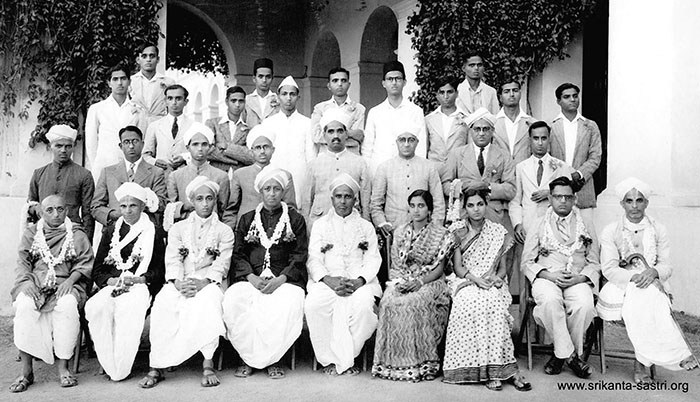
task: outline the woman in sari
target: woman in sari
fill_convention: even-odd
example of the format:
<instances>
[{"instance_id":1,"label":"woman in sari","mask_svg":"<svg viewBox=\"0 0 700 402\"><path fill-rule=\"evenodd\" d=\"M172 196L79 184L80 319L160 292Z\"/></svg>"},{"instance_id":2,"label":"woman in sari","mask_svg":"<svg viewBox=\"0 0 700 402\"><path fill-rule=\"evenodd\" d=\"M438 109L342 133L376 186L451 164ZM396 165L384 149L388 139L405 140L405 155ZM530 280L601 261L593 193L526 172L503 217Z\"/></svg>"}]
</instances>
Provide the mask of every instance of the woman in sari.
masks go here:
<instances>
[{"instance_id":1,"label":"woman in sari","mask_svg":"<svg viewBox=\"0 0 700 402\"><path fill-rule=\"evenodd\" d=\"M467 190L464 197L464 205L468 218L457 222L451 226L460 242L453 255L454 273L450 278L450 287L453 292L453 302L447 331L443 382L456 384L484 383L489 390L502 390L502 381L510 380L518 391L528 391L532 387L519 373L511 337L513 318L507 310L511 303L511 297L506 281L506 253L513 244L513 238L501 224L485 219L486 208L488 204L488 190Z\"/></svg>"},{"instance_id":2,"label":"woman in sari","mask_svg":"<svg viewBox=\"0 0 700 402\"><path fill-rule=\"evenodd\" d=\"M443 336L449 313L449 295L443 272L444 260L448 257L454 246L453 236L443 227L431 223L430 216L433 210L433 198L427 190L417 190L409 195L408 200L411 221L395 230L391 254L391 265L387 287L379 307L379 317L372 375L386 379L416 382L435 379L440 367L438 348Z\"/></svg>"}]
</instances>

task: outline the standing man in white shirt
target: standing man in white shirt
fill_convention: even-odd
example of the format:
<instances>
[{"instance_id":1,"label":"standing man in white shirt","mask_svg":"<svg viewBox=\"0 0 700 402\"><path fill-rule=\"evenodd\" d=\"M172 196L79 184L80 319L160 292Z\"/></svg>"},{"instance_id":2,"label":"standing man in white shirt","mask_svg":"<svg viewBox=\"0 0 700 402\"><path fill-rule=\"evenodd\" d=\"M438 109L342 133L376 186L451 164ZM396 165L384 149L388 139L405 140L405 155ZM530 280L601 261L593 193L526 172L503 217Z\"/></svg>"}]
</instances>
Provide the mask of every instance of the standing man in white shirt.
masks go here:
<instances>
[{"instance_id":1,"label":"standing man in white shirt","mask_svg":"<svg viewBox=\"0 0 700 402\"><path fill-rule=\"evenodd\" d=\"M168 115L150 124L147 130L143 152L144 160L164 170L166 175L175 170L186 163L185 156L189 154L183 141L184 135L195 121L183 114L184 109L188 102L189 91L178 83L165 88L164 95L168 109Z\"/></svg>"},{"instance_id":2,"label":"standing man in white shirt","mask_svg":"<svg viewBox=\"0 0 700 402\"><path fill-rule=\"evenodd\" d=\"M225 101L227 108L227 113L221 118L212 118L206 121L205 125L215 133L215 143L208 155L208 159L212 165L228 173L231 179L234 171L243 166L251 165L254 161L252 152L246 145L246 140L249 128L244 119L245 103L246 96L245 91L239 86L234 86L227 89Z\"/></svg>"},{"instance_id":3,"label":"standing man in white shirt","mask_svg":"<svg viewBox=\"0 0 700 402\"><path fill-rule=\"evenodd\" d=\"M583 117L579 111L580 99L580 88L572 83L563 83L555 91L557 102L561 109L560 113L554 120L552 124L551 155L564 161L576 170L572 175L572 180L583 185L577 196L576 206L580 209L582 216L589 220L593 220L593 211L596 206L596 196L593 179L593 175L600 165L602 154L602 143L600 131L596 123L592 120Z\"/></svg>"},{"instance_id":4,"label":"standing man in white shirt","mask_svg":"<svg viewBox=\"0 0 700 402\"><path fill-rule=\"evenodd\" d=\"M140 106L145 112L145 129L151 123L167 115L167 109L164 94L164 90L169 86L175 84L174 80L156 71L156 68L159 61L159 51L158 47L151 43L146 43L139 47L136 61L140 68L138 72L131 76L131 84L129 88L129 94L133 102Z\"/></svg>"},{"instance_id":5,"label":"standing man in white shirt","mask_svg":"<svg viewBox=\"0 0 700 402\"><path fill-rule=\"evenodd\" d=\"M403 89L406 83L405 76L405 70L403 64L397 61L391 61L384 64L382 85L387 93L387 99L369 111L365 131L365 138L362 144L362 154L367 161L370 169L370 175L373 176L381 163L397 156L398 152L395 143L396 139L401 132L397 129L397 123L409 121L418 126L419 130L415 133L418 143L415 154L425 159L427 152L427 142L423 111L422 109L403 97Z\"/></svg>"},{"instance_id":6,"label":"standing man in white shirt","mask_svg":"<svg viewBox=\"0 0 700 402\"><path fill-rule=\"evenodd\" d=\"M108 71L109 79L108 83L112 93L104 100L90 106L87 113L85 125L85 142L88 165L95 181L104 167L115 164L123 160L118 132L122 128L129 125L136 126L143 130L144 122L144 114L142 109L128 98L128 90L130 82L130 71L126 66L118 65Z\"/></svg>"},{"instance_id":7,"label":"standing man in white shirt","mask_svg":"<svg viewBox=\"0 0 700 402\"><path fill-rule=\"evenodd\" d=\"M300 97L298 85L292 76L287 76L280 84L277 91L280 105L280 112L266 119L263 124L276 134L274 144L275 152L272 157L271 163L287 170L292 174L295 190L297 205L302 205L302 195L306 189L307 177L307 163L316 157L315 147L311 139L311 120L297 111L296 106Z\"/></svg>"},{"instance_id":8,"label":"standing man in white shirt","mask_svg":"<svg viewBox=\"0 0 700 402\"><path fill-rule=\"evenodd\" d=\"M348 90L351 84L349 80L350 75L348 70L341 67L335 67L329 71L327 87L332 94L331 99L316 104L311 115L312 135L312 139L316 147L319 154L326 150L327 146L324 134L324 128L319 124L326 111L333 109L339 109L351 117L347 131L348 137L346 143L346 149L356 154L360 154L360 146L364 139L365 113L365 107L361 104L349 98L348 94Z\"/></svg>"},{"instance_id":9,"label":"standing man in white shirt","mask_svg":"<svg viewBox=\"0 0 700 402\"><path fill-rule=\"evenodd\" d=\"M280 103L276 94L270 90L272 82L274 78L273 61L267 58L255 59L253 70L253 82L255 86L255 90L246 96L246 122L250 128L261 123L267 118L279 112L280 108Z\"/></svg>"},{"instance_id":10,"label":"standing man in white shirt","mask_svg":"<svg viewBox=\"0 0 700 402\"><path fill-rule=\"evenodd\" d=\"M517 81L513 80L500 85L500 99L503 106L496 116L496 121L494 131L494 142L512 156L514 165L516 165L531 156L530 141L528 135L528 129L535 119L526 114L520 107L521 93L521 84Z\"/></svg>"},{"instance_id":11,"label":"standing man in white shirt","mask_svg":"<svg viewBox=\"0 0 700 402\"><path fill-rule=\"evenodd\" d=\"M458 81L456 77L448 76L441 79L438 83L439 87L436 93L436 98L440 106L434 111L425 117L428 143L428 159L439 164L441 166L445 164L450 151L468 143L468 129L464 121L467 113L456 105Z\"/></svg>"},{"instance_id":12,"label":"standing man in white shirt","mask_svg":"<svg viewBox=\"0 0 700 402\"><path fill-rule=\"evenodd\" d=\"M499 105L496 90L482 81L485 69L483 58L479 55L474 53L467 53L465 59L462 69L466 75L465 79L458 87L459 98L456 103L468 113L472 113L482 107L486 108L491 114L496 114L499 109Z\"/></svg>"}]
</instances>

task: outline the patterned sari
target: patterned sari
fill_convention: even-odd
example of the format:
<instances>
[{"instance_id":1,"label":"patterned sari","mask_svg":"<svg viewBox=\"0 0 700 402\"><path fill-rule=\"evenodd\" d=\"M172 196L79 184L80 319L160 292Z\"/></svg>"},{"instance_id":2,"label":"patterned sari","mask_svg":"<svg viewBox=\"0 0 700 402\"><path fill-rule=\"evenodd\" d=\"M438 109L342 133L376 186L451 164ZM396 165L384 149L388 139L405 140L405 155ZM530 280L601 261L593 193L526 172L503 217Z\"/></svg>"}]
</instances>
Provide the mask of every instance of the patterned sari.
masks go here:
<instances>
[{"instance_id":1,"label":"patterned sari","mask_svg":"<svg viewBox=\"0 0 700 402\"><path fill-rule=\"evenodd\" d=\"M511 297L507 284L497 288L481 289L475 283L462 288L454 297L447 330L444 366L444 382L457 384L464 383L485 382L491 380L507 380L518 372L511 335L513 319L508 310L511 303ZM486 219L480 234L466 227L455 233L461 238L462 264L471 275L482 277L495 274L502 256L508 251L513 244L513 240L502 225ZM454 277L450 282L453 292L466 279Z\"/></svg>"},{"instance_id":2,"label":"patterned sari","mask_svg":"<svg viewBox=\"0 0 700 402\"><path fill-rule=\"evenodd\" d=\"M438 348L443 336L449 313L449 296L446 281L441 277L420 287L418 291L403 293L396 289L396 285L420 278L437 267L443 259L448 258L455 244L453 235L442 227L430 224L415 233L410 223L397 228L392 249L392 264L389 274L390 278L379 308L379 315L372 375L386 379L419 382L426 376L434 378L440 367Z\"/></svg>"}]
</instances>

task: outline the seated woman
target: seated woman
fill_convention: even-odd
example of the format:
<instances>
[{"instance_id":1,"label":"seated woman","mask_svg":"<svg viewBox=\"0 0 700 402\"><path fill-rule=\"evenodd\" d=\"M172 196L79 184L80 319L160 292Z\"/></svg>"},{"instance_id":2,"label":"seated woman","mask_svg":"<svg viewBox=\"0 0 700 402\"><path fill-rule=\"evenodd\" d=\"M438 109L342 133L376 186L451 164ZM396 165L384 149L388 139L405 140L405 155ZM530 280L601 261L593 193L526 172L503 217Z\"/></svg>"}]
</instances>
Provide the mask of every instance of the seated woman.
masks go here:
<instances>
[{"instance_id":1,"label":"seated woman","mask_svg":"<svg viewBox=\"0 0 700 402\"><path fill-rule=\"evenodd\" d=\"M197 176L186 188L187 199L192 203L195 213L174 224L169 232L165 258L166 269L165 277L168 282L156 296L151 313L150 340L151 345L150 360L151 370L139 384L144 388L151 388L164 378L160 369L179 365L199 351L204 356L201 386L208 387L220 385L214 370L213 355L219 345L219 338L225 334L221 303L223 299L222 282L227 276L230 265L234 239L233 230L219 220L215 211L219 188L218 184L204 176Z\"/></svg>"},{"instance_id":2,"label":"seated woman","mask_svg":"<svg viewBox=\"0 0 700 402\"><path fill-rule=\"evenodd\" d=\"M120 205L121 216L104 231L98 248L93 271L93 279L100 291L88 300L85 307L85 312L97 356L101 366L112 381L119 381L129 376L139 346L147 309L150 305L150 297L148 285L153 285L161 280L163 274L157 269L163 265L155 261L162 252L154 252L154 246L159 243L155 239L155 227L144 211L147 206L152 213L158 209L158 198L154 192L133 182L125 182L114 193Z\"/></svg>"},{"instance_id":3,"label":"seated woman","mask_svg":"<svg viewBox=\"0 0 700 402\"><path fill-rule=\"evenodd\" d=\"M485 219L489 190L466 190L464 197L467 220L460 220L451 226L461 242L453 255L454 274L449 276L450 286L453 290L453 299L447 332L443 382L456 384L484 383L489 390L502 390L502 381L510 380L518 391L529 391L531 386L519 373L511 337L513 318L507 310L512 300L506 281L506 253L513 244L513 238L501 224Z\"/></svg>"},{"instance_id":4,"label":"seated woman","mask_svg":"<svg viewBox=\"0 0 700 402\"><path fill-rule=\"evenodd\" d=\"M438 348L444 333L449 311L449 295L443 272L444 262L451 252L455 243L452 236L444 227L431 223L431 214L433 210L433 198L427 190L415 190L408 197L408 205L411 216L410 222L396 229L391 252L391 266L386 290L380 304L372 375L386 379L416 382L435 379L440 367Z\"/></svg>"},{"instance_id":5,"label":"seated woman","mask_svg":"<svg viewBox=\"0 0 700 402\"><path fill-rule=\"evenodd\" d=\"M235 234L234 283L225 293L223 308L228 337L244 362L233 374L238 377L248 377L254 369L267 369L268 376L274 380L286 376L278 362L299 336L301 332L303 321L304 291L308 242L305 221L301 215L281 200L289 183L289 176L285 171L268 165L255 177L254 188L262 194L263 201L254 210L243 215L238 222Z\"/></svg>"}]
</instances>

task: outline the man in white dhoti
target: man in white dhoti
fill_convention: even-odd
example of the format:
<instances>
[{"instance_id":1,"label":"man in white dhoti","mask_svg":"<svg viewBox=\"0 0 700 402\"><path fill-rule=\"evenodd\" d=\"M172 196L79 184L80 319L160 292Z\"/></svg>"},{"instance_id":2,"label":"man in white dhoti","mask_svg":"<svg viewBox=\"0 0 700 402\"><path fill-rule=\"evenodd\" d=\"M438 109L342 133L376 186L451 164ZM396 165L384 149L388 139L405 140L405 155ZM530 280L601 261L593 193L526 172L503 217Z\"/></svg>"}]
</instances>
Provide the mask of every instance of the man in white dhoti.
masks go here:
<instances>
[{"instance_id":1,"label":"man in white dhoti","mask_svg":"<svg viewBox=\"0 0 700 402\"><path fill-rule=\"evenodd\" d=\"M93 254L88 238L82 230L67 217L67 210L64 199L59 195L51 195L43 199L41 206L41 218L37 224L26 228L21 239L15 284L11 292L15 314L13 322L14 342L19 351L22 364L22 373L10 386L10 392L24 392L34 382L33 358L41 359L48 364L53 364L56 356L60 386L65 387L77 386L77 380L68 369L68 361L73 355L80 329L78 307L86 298L86 285L92 270Z\"/></svg>"},{"instance_id":2,"label":"man in white dhoti","mask_svg":"<svg viewBox=\"0 0 700 402\"><path fill-rule=\"evenodd\" d=\"M157 287L162 281L162 261L158 262L162 254L154 251L156 246L155 227L145 212L146 207L151 212L157 211L159 203L157 195L152 191L133 182L125 182L114 192L119 204L121 215L112 225L107 226L98 248L93 273L94 282L100 290L87 301L85 308L85 313L99 362L106 375L113 381L123 380L129 375L139 346L147 309L150 304L151 297L148 286Z\"/></svg>"},{"instance_id":3,"label":"man in white dhoti","mask_svg":"<svg viewBox=\"0 0 700 402\"><path fill-rule=\"evenodd\" d=\"M267 166L255 178L255 189L261 193L263 201L254 210L245 214L239 219L235 235L234 259L232 281L237 282L225 292L223 305L224 315L229 340L242 358L244 364L236 369L234 376L246 377L252 374L253 368L261 369L266 368L269 377L273 379L283 378L286 374L278 362L300 335L303 321L304 287L306 281L307 237L305 219L281 200L289 180L288 174L280 169Z\"/></svg>"},{"instance_id":4,"label":"man in white dhoti","mask_svg":"<svg viewBox=\"0 0 700 402\"><path fill-rule=\"evenodd\" d=\"M551 206L527 234L522 257L522 269L532 285L532 294L536 303L533 313L536 322L544 327L548 335L553 339L554 349L553 355L545 365L544 372L549 375L556 375L560 373L565 362L579 378L588 378L592 373L592 368L578 357L583 353L583 339L585 332L596 314L593 299L593 293L597 288L600 272L598 243L592 223L586 220L574 206L576 186L569 177L559 177L549 183Z\"/></svg>"},{"instance_id":5,"label":"man in white dhoti","mask_svg":"<svg viewBox=\"0 0 700 402\"><path fill-rule=\"evenodd\" d=\"M361 187L348 173L342 173L332 180L329 186L333 207L314 224L310 238L308 267L309 281L307 285L308 295L305 302L305 311L312 344L317 361L325 367L324 372L329 375L347 374L356 375L361 371L354 365L354 360L359 354L365 342L376 329L377 316L374 310L375 297L380 297L382 292L377 277L381 263L376 234L372 224L361 218L354 206Z\"/></svg>"},{"instance_id":6,"label":"man in white dhoti","mask_svg":"<svg viewBox=\"0 0 700 402\"><path fill-rule=\"evenodd\" d=\"M600 317L607 321L623 320L630 340L635 350L634 379L635 383L649 383L651 379L646 371L646 367L660 365L672 370L691 370L699 367L685 341L678 325L671 314L671 302L669 281L671 274L669 238L665 227L646 214L651 190L649 185L636 178L628 178L617 185L615 191L625 212L624 216L604 228L601 234L601 261L602 271L608 282L601 291L597 307Z\"/></svg>"},{"instance_id":7,"label":"man in white dhoti","mask_svg":"<svg viewBox=\"0 0 700 402\"><path fill-rule=\"evenodd\" d=\"M174 225L169 232L165 259L166 271L165 276L167 283L155 298L151 314L150 339L151 346L150 359L151 370L139 384L144 388L151 388L164 378L160 369L179 365L199 351L204 356L202 387L218 386L220 382L214 371L213 355L219 345L219 337L225 335L221 304L223 299L222 282L227 276L230 265L234 239L233 231L225 224L220 221L214 211L220 185L204 176L198 176L187 187L187 195L194 207L195 213Z\"/></svg>"}]
</instances>

